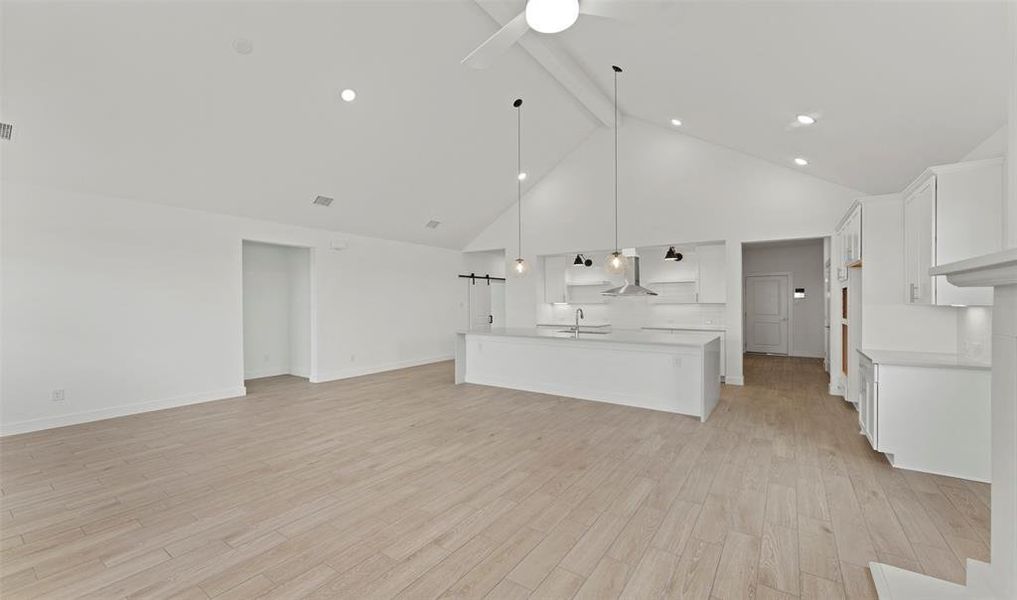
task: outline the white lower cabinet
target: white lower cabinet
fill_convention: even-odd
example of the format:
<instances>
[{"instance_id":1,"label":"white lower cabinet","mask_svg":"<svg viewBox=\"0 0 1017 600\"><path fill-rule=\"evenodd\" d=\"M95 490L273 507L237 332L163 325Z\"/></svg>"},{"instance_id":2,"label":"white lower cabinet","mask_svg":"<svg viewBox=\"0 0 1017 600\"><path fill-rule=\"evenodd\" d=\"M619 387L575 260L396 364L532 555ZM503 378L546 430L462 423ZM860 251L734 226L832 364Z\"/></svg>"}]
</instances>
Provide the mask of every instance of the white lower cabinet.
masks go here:
<instances>
[{"instance_id":1,"label":"white lower cabinet","mask_svg":"<svg viewBox=\"0 0 1017 600\"><path fill-rule=\"evenodd\" d=\"M879 449L877 416L878 392L876 381L875 365L865 354L859 354L859 379L857 408L859 412L859 419L861 431L867 438L874 449Z\"/></svg>"},{"instance_id":2,"label":"white lower cabinet","mask_svg":"<svg viewBox=\"0 0 1017 600\"><path fill-rule=\"evenodd\" d=\"M926 355L931 359L926 365L912 358L882 362L863 353L858 353L859 383L857 394L860 428L874 449L885 454L894 467L978 481L988 482L990 477L990 416L991 370L983 367L962 366L963 360L951 365L944 355Z\"/></svg>"}]
</instances>

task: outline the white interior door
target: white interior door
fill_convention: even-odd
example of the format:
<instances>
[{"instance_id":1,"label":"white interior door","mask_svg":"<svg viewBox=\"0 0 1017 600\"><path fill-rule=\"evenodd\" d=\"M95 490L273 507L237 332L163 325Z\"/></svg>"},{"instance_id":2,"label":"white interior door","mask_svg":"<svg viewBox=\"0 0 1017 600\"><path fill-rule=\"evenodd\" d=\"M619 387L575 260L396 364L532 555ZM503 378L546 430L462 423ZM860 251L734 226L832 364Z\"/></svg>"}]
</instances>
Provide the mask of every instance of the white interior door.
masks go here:
<instances>
[{"instance_id":1,"label":"white interior door","mask_svg":"<svg viewBox=\"0 0 1017 600\"><path fill-rule=\"evenodd\" d=\"M485 281L480 281L466 280L469 289L470 329L490 329L494 320L492 308L492 289L493 285Z\"/></svg>"},{"instance_id":2,"label":"white interior door","mask_svg":"<svg viewBox=\"0 0 1017 600\"><path fill-rule=\"evenodd\" d=\"M789 309L788 296L789 284L788 275L773 275L746 276L745 282L746 296L746 351L753 352L780 354L789 354Z\"/></svg>"}]
</instances>

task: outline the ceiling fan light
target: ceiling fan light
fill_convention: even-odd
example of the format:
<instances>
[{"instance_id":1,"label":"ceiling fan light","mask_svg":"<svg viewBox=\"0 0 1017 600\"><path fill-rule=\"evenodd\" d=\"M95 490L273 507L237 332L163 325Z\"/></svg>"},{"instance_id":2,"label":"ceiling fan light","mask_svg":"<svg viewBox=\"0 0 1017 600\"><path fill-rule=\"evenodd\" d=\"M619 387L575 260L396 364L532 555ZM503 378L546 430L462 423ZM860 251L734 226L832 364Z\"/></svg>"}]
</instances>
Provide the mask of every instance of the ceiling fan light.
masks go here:
<instances>
[{"instance_id":1,"label":"ceiling fan light","mask_svg":"<svg viewBox=\"0 0 1017 600\"><path fill-rule=\"evenodd\" d=\"M566 29L573 25L579 17L579 0L528 0L525 11L526 21L530 28L541 33L557 33Z\"/></svg>"}]
</instances>

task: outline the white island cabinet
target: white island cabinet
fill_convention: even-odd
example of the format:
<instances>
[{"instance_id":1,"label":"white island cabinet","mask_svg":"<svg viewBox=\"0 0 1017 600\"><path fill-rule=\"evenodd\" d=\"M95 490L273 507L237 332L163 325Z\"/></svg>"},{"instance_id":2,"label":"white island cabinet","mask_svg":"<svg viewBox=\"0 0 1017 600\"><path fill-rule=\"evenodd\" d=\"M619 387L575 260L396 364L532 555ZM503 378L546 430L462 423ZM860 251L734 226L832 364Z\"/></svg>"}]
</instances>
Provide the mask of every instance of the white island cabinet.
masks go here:
<instances>
[{"instance_id":1,"label":"white island cabinet","mask_svg":"<svg viewBox=\"0 0 1017 600\"><path fill-rule=\"evenodd\" d=\"M455 354L456 383L473 383L625 405L695 416L705 421L719 400L720 384L720 340L715 332L668 334L637 331L617 331L609 333L580 333L578 339L571 333L533 329L493 329L489 331L459 332Z\"/></svg>"}]
</instances>

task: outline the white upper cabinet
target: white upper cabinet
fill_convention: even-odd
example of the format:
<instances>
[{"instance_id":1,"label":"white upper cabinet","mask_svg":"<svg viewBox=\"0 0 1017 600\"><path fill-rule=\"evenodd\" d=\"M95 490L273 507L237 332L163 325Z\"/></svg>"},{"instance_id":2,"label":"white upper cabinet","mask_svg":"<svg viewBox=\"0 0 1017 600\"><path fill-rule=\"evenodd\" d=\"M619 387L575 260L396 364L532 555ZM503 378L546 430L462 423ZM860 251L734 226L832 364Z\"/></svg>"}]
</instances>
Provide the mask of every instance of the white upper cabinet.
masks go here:
<instances>
[{"instance_id":1,"label":"white upper cabinet","mask_svg":"<svg viewBox=\"0 0 1017 600\"><path fill-rule=\"evenodd\" d=\"M564 256L545 256L544 259L544 301L547 303L562 303L567 302L567 294L566 277L568 265L568 258Z\"/></svg>"},{"instance_id":2,"label":"white upper cabinet","mask_svg":"<svg viewBox=\"0 0 1017 600\"><path fill-rule=\"evenodd\" d=\"M697 249L699 271L698 290L698 303L726 303L726 246L723 244L701 245Z\"/></svg>"},{"instance_id":3,"label":"white upper cabinet","mask_svg":"<svg viewBox=\"0 0 1017 600\"><path fill-rule=\"evenodd\" d=\"M905 272L905 302L913 304L957 305L992 305L992 288L958 288L940 277L933 278L927 273L931 267L994 252L1002 249L1003 174L1002 159L991 159L931 168L905 190L903 204Z\"/></svg>"},{"instance_id":4,"label":"white upper cabinet","mask_svg":"<svg viewBox=\"0 0 1017 600\"><path fill-rule=\"evenodd\" d=\"M839 280L843 281L847 280L849 266L862 260L862 208L861 204L855 204L843 219L834 236L833 242L834 246L834 252L833 256L837 257L836 268L836 273Z\"/></svg>"},{"instance_id":5,"label":"white upper cabinet","mask_svg":"<svg viewBox=\"0 0 1017 600\"><path fill-rule=\"evenodd\" d=\"M934 174L909 193L903 200L904 246L904 267L906 290L906 302L913 304L933 304L933 279L927 275L933 261L934 218L936 199L936 179Z\"/></svg>"}]
</instances>

